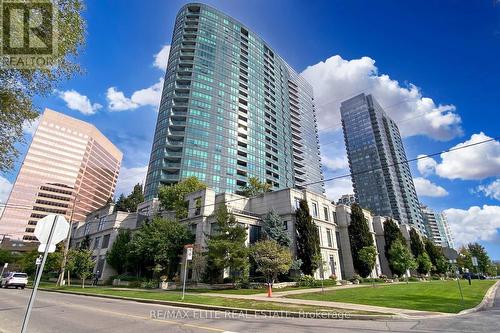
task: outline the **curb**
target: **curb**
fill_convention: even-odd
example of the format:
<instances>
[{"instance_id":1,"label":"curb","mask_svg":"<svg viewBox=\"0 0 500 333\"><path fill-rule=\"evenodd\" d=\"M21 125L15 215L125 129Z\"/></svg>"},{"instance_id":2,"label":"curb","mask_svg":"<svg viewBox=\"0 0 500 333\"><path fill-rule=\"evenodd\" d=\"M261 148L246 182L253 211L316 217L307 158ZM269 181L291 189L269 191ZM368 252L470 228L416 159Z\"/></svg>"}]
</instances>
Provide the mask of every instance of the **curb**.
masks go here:
<instances>
[{"instance_id":1,"label":"curb","mask_svg":"<svg viewBox=\"0 0 500 333\"><path fill-rule=\"evenodd\" d=\"M495 296L497 290L500 285L500 281L497 281L496 283L489 288L480 304L479 304L473 308L467 309L461 311L456 315L463 315L472 313L485 310L485 309L493 306L493 304Z\"/></svg>"},{"instance_id":2,"label":"curb","mask_svg":"<svg viewBox=\"0 0 500 333\"><path fill-rule=\"evenodd\" d=\"M141 303L165 305L193 309L211 310L214 311L243 313L257 316L270 317L275 317L282 316L296 318L321 319L357 320L379 320L398 319L398 316L392 315L373 315L351 314L340 312L331 312L329 317L326 311L308 312L298 312L283 310L261 310L238 308L210 305L172 301L168 301L147 299L121 296L83 293L72 291L55 290L51 289L39 288L39 290L50 292L76 295L100 298L104 298L131 301Z\"/></svg>"}]
</instances>

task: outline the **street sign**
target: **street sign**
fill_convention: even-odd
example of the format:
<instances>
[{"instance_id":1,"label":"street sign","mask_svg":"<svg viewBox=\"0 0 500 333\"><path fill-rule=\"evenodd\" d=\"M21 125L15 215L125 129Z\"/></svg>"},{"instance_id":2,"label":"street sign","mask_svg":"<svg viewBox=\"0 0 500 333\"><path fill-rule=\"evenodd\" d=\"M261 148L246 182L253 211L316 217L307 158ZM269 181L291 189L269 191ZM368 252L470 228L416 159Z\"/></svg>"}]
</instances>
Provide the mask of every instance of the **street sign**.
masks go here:
<instances>
[{"instance_id":1,"label":"street sign","mask_svg":"<svg viewBox=\"0 0 500 333\"><path fill-rule=\"evenodd\" d=\"M189 260L192 260L193 254L193 248L191 247L192 248L187 248L187 253L186 251L187 258L185 259Z\"/></svg>"},{"instance_id":2,"label":"street sign","mask_svg":"<svg viewBox=\"0 0 500 333\"><path fill-rule=\"evenodd\" d=\"M7 268L8 267L8 263L4 263L4 266L2 267Z\"/></svg>"},{"instance_id":3,"label":"street sign","mask_svg":"<svg viewBox=\"0 0 500 333\"><path fill-rule=\"evenodd\" d=\"M41 262L39 266L37 265L38 272L36 275L32 290L22 324L21 333L26 333L31 313L36 296L41 277L47 258L49 252L53 252L55 249L55 245L65 238L69 229L69 224L62 215L51 214L39 220L35 228L34 234L41 243L38 250L43 250L43 256L41 256Z\"/></svg>"},{"instance_id":4,"label":"street sign","mask_svg":"<svg viewBox=\"0 0 500 333\"><path fill-rule=\"evenodd\" d=\"M472 259L472 262L473 266L477 267L478 265L478 261L477 257L472 256L474 257L470 258Z\"/></svg>"},{"instance_id":5,"label":"street sign","mask_svg":"<svg viewBox=\"0 0 500 333\"><path fill-rule=\"evenodd\" d=\"M34 264L39 265L40 265L42 261L42 257L40 256L36 258L36 263Z\"/></svg>"},{"instance_id":6,"label":"street sign","mask_svg":"<svg viewBox=\"0 0 500 333\"><path fill-rule=\"evenodd\" d=\"M40 242L40 246L38 248L38 252L45 252L53 223L55 223L53 234L51 240L49 245L48 243L48 252L51 253L55 251L55 245L67 237L67 235L69 228L69 224L64 217L65 216L60 215L50 214L39 220L36 225L35 229L34 234Z\"/></svg>"}]
</instances>

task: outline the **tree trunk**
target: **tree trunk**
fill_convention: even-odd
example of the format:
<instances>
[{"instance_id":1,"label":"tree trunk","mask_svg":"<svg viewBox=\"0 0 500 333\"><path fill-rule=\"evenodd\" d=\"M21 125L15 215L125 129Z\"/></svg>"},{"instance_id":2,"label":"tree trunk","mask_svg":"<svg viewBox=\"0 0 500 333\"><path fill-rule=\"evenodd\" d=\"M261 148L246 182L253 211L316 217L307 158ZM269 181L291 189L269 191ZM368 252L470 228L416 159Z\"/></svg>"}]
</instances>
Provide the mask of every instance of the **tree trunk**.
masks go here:
<instances>
[{"instance_id":1,"label":"tree trunk","mask_svg":"<svg viewBox=\"0 0 500 333\"><path fill-rule=\"evenodd\" d=\"M85 278L82 278L82 289L85 288Z\"/></svg>"}]
</instances>

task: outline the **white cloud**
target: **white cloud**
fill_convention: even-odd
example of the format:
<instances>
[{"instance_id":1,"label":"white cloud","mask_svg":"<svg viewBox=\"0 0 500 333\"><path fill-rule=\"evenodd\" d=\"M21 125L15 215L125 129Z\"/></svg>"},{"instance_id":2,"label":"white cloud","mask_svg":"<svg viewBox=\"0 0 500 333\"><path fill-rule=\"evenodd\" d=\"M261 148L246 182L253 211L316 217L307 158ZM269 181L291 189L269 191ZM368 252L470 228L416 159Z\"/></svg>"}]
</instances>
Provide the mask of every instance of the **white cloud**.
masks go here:
<instances>
[{"instance_id":1,"label":"white cloud","mask_svg":"<svg viewBox=\"0 0 500 333\"><path fill-rule=\"evenodd\" d=\"M446 152L441 154L441 163L436 163L435 170L437 175L441 177L450 179L477 180L500 175L500 142L496 141L486 143L477 145L457 151ZM470 139L453 147L452 149L458 148L490 139L490 137L482 133L472 135Z\"/></svg>"},{"instance_id":2,"label":"white cloud","mask_svg":"<svg viewBox=\"0 0 500 333\"><path fill-rule=\"evenodd\" d=\"M455 241L458 246L477 241L493 241L497 236L498 229L500 228L500 206L492 206L484 205L482 208L477 206L470 207L468 210L458 209L451 208L444 211L447 218Z\"/></svg>"},{"instance_id":3,"label":"white cloud","mask_svg":"<svg viewBox=\"0 0 500 333\"><path fill-rule=\"evenodd\" d=\"M344 178L341 178L326 182L325 187L326 192L325 195L331 200L335 202L343 195L346 194L353 193L353 189L351 180L348 176Z\"/></svg>"},{"instance_id":4,"label":"white cloud","mask_svg":"<svg viewBox=\"0 0 500 333\"><path fill-rule=\"evenodd\" d=\"M349 167L347 158L345 154L345 153L341 155L336 157L330 158L323 154L321 158L322 165L332 171L339 170L343 170Z\"/></svg>"},{"instance_id":5,"label":"white cloud","mask_svg":"<svg viewBox=\"0 0 500 333\"><path fill-rule=\"evenodd\" d=\"M130 98L126 97L123 92L118 90L114 87L110 87L107 91L106 96L108 103L108 108L112 111L119 111L132 110L143 106L147 106L158 107L160 102L164 79L160 78L158 82L147 88L135 91Z\"/></svg>"},{"instance_id":6,"label":"white cloud","mask_svg":"<svg viewBox=\"0 0 500 333\"><path fill-rule=\"evenodd\" d=\"M438 140L448 140L462 134L462 130L460 126L461 120L460 116L455 113L455 106L447 104L443 105L435 103L431 98L422 96L422 92L417 86L410 84L406 87L401 86L399 82L392 79L386 74L379 74L374 60L369 57L363 57L359 59L345 60L339 54L306 68L301 74L313 85L320 129L331 132L340 129L340 102L363 92L372 94L385 109L389 116L398 123L403 136L425 135Z\"/></svg>"},{"instance_id":7,"label":"white cloud","mask_svg":"<svg viewBox=\"0 0 500 333\"><path fill-rule=\"evenodd\" d=\"M131 192L133 188L137 183L141 183L144 185L148 167L147 165L142 167L127 168L123 166L121 168L115 192L116 197L123 193L123 194L127 195Z\"/></svg>"},{"instance_id":8,"label":"white cloud","mask_svg":"<svg viewBox=\"0 0 500 333\"><path fill-rule=\"evenodd\" d=\"M161 69L162 71L166 71L167 66L169 57L170 50L171 46L169 45L164 45L160 51L156 54L154 56L154 61L153 65L157 68Z\"/></svg>"},{"instance_id":9,"label":"white cloud","mask_svg":"<svg viewBox=\"0 0 500 333\"><path fill-rule=\"evenodd\" d=\"M78 111L85 115L90 115L94 114L98 109L102 108L102 105L98 103L92 103L87 96L81 94L74 90L68 90L66 91L56 91L59 97L65 101L68 108Z\"/></svg>"},{"instance_id":10,"label":"white cloud","mask_svg":"<svg viewBox=\"0 0 500 333\"><path fill-rule=\"evenodd\" d=\"M31 122L27 121L24 121L23 124L23 132L28 135L33 136L40 122L41 116L40 118L40 115L32 121Z\"/></svg>"},{"instance_id":11,"label":"white cloud","mask_svg":"<svg viewBox=\"0 0 500 333\"><path fill-rule=\"evenodd\" d=\"M2 176L0 176L0 204L1 202L0 209L0 218L1 216L4 208L3 204L7 202L10 192L12 188L13 184L8 180Z\"/></svg>"},{"instance_id":12,"label":"white cloud","mask_svg":"<svg viewBox=\"0 0 500 333\"><path fill-rule=\"evenodd\" d=\"M480 185L476 188L478 192L483 192L485 196L495 199L500 201L500 178L494 181L490 184L486 185Z\"/></svg>"},{"instance_id":13,"label":"white cloud","mask_svg":"<svg viewBox=\"0 0 500 333\"><path fill-rule=\"evenodd\" d=\"M430 158L423 158L427 155L418 155L417 166L418 169L421 175L426 176L428 176L434 173L437 163L434 159Z\"/></svg>"},{"instance_id":14,"label":"white cloud","mask_svg":"<svg viewBox=\"0 0 500 333\"><path fill-rule=\"evenodd\" d=\"M420 177L418 177L413 179L416 191L419 196L434 197L441 197L446 196L449 194L444 188L433 183L427 179Z\"/></svg>"}]
</instances>

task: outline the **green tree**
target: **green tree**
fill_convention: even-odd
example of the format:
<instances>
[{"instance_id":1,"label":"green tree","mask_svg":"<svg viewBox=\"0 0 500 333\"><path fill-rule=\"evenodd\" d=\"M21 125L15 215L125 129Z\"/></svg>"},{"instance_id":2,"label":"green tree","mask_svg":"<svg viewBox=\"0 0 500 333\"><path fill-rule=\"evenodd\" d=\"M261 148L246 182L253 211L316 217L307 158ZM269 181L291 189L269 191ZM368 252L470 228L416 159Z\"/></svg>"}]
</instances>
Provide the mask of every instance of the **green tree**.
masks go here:
<instances>
[{"instance_id":1,"label":"green tree","mask_svg":"<svg viewBox=\"0 0 500 333\"><path fill-rule=\"evenodd\" d=\"M275 241L282 246L289 247L291 241L287 231L285 229L284 224L279 214L273 209L263 218L262 226L264 233L267 237L267 238Z\"/></svg>"},{"instance_id":2,"label":"green tree","mask_svg":"<svg viewBox=\"0 0 500 333\"><path fill-rule=\"evenodd\" d=\"M457 260L457 266L461 269L467 269L472 272L473 271L472 258L472 257L467 247L462 246L459 250L459 255L456 260Z\"/></svg>"},{"instance_id":3,"label":"green tree","mask_svg":"<svg viewBox=\"0 0 500 333\"><path fill-rule=\"evenodd\" d=\"M397 274L401 276L406 273L406 271L416 268L416 263L413 256L408 248L405 243L398 239L392 243L390 250L389 248L390 259L390 265L391 263L393 273Z\"/></svg>"},{"instance_id":4,"label":"green tree","mask_svg":"<svg viewBox=\"0 0 500 333\"><path fill-rule=\"evenodd\" d=\"M478 243L469 243L467 246L470 253L472 257L476 257L478 262L478 267L475 269L478 269L480 273L486 273L488 270L491 261L484 247Z\"/></svg>"},{"instance_id":5,"label":"green tree","mask_svg":"<svg viewBox=\"0 0 500 333\"><path fill-rule=\"evenodd\" d=\"M269 192L271 191L271 184L265 182L261 182L257 177L251 177L248 179L248 183L240 188L239 193L244 196L248 197L252 197L258 195L262 193Z\"/></svg>"},{"instance_id":6,"label":"green tree","mask_svg":"<svg viewBox=\"0 0 500 333\"><path fill-rule=\"evenodd\" d=\"M220 204L214 212L215 220L215 225L207 240L207 263L206 276L209 281L218 283L222 282L223 269L229 269L233 282L238 278L244 281L247 277L249 268L249 251L245 244L247 237L247 232L245 227L237 222L233 214L228 211L226 204Z\"/></svg>"},{"instance_id":7,"label":"green tree","mask_svg":"<svg viewBox=\"0 0 500 333\"><path fill-rule=\"evenodd\" d=\"M70 267L71 267L73 272L82 280L82 288L85 288L85 280L92 274L94 267L95 263L92 259L92 251L85 249L81 249L73 252L73 254L70 259L71 259Z\"/></svg>"},{"instance_id":8,"label":"green tree","mask_svg":"<svg viewBox=\"0 0 500 333\"><path fill-rule=\"evenodd\" d=\"M424 240L425 249L431 261L433 266L431 271L435 273L442 274L446 273L446 268L443 272L443 266L441 262L446 259L445 258L441 247L435 245L431 240L427 239Z\"/></svg>"},{"instance_id":9,"label":"green tree","mask_svg":"<svg viewBox=\"0 0 500 333\"><path fill-rule=\"evenodd\" d=\"M370 232L368 222L363 213L362 209L358 204L354 203L351 207L351 220L348 229L349 237L354 268L359 275L363 277L368 277L373 268L373 264L369 266L370 262L366 262L360 258L360 251L364 248L374 247L374 243L372 235ZM366 249L364 254L369 255L369 249Z\"/></svg>"},{"instance_id":10,"label":"green tree","mask_svg":"<svg viewBox=\"0 0 500 333\"><path fill-rule=\"evenodd\" d=\"M358 253L358 259L362 266L365 270L364 273L368 272L369 273L364 276L360 274L363 277L367 277L373 269L376 263L376 259L378 254L377 250L375 246L364 246Z\"/></svg>"},{"instance_id":11,"label":"green tree","mask_svg":"<svg viewBox=\"0 0 500 333\"><path fill-rule=\"evenodd\" d=\"M0 266L4 267L2 266L6 263L8 263L10 265L19 258L16 256L9 251L8 250L0 249Z\"/></svg>"},{"instance_id":12,"label":"green tree","mask_svg":"<svg viewBox=\"0 0 500 333\"><path fill-rule=\"evenodd\" d=\"M194 242L193 236L189 229L184 225L175 220L165 219L156 216L151 223L143 224L139 230L134 235L132 241L131 250L134 256L142 261L150 272L158 265L166 269L166 272L171 278L176 274L180 256L183 251L184 245Z\"/></svg>"},{"instance_id":13,"label":"green tree","mask_svg":"<svg viewBox=\"0 0 500 333\"><path fill-rule=\"evenodd\" d=\"M86 235L80 244L80 249L83 250L89 249L90 247L91 240L89 235Z\"/></svg>"},{"instance_id":14,"label":"green tree","mask_svg":"<svg viewBox=\"0 0 500 333\"><path fill-rule=\"evenodd\" d=\"M289 248L282 246L273 240L265 240L255 243L251 248L251 255L257 267L257 271L262 273L266 280L269 286L272 286L278 275L288 272L292 264L292 257Z\"/></svg>"},{"instance_id":15,"label":"green tree","mask_svg":"<svg viewBox=\"0 0 500 333\"><path fill-rule=\"evenodd\" d=\"M118 199L115 204L114 210L117 211L127 211L127 206L126 201L127 199L123 193L118 197Z\"/></svg>"},{"instance_id":16,"label":"green tree","mask_svg":"<svg viewBox=\"0 0 500 333\"><path fill-rule=\"evenodd\" d=\"M420 274L428 274L431 270L433 265L429 257L429 255L425 252L424 252L418 256L416 260L417 266L417 272Z\"/></svg>"},{"instance_id":17,"label":"green tree","mask_svg":"<svg viewBox=\"0 0 500 333\"><path fill-rule=\"evenodd\" d=\"M314 223L310 214L308 205L306 200L302 199L299 203L299 208L296 209L295 214L296 223L295 221L297 252L297 258L302 261L301 270L306 275L313 275L315 271L319 268L318 263L318 258L320 255L320 249L319 234L317 226Z\"/></svg>"},{"instance_id":18,"label":"green tree","mask_svg":"<svg viewBox=\"0 0 500 333\"><path fill-rule=\"evenodd\" d=\"M389 263L389 267L394 274L396 274L391 264L390 251L389 251L392 246L394 242L399 240L402 244L406 244L404 237L398 225L391 219L387 219L384 223L384 233L385 247L384 249L386 257Z\"/></svg>"},{"instance_id":19,"label":"green tree","mask_svg":"<svg viewBox=\"0 0 500 333\"><path fill-rule=\"evenodd\" d=\"M177 218L181 219L187 217L188 213L188 204L185 199L185 196L190 193L206 188L206 185L195 177L188 177L178 183L171 185L165 186L161 186L158 191L158 198L163 209L175 211Z\"/></svg>"},{"instance_id":20,"label":"green tree","mask_svg":"<svg viewBox=\"0 0 500 333\"><path fill-rule=\"evenodd\" d=\"M137 183L134 187L131 193L126 197L122 194L120 195L116 204L115 205L115 211L119 211L134 212L137 210L137 206L144 201L144 197L142 188L142 184Z\"/></svg>"},{"instance_id":21,"label":"green tree","mask_svg":"<svg viewBox=\"0 0 500 333\"><path fill-rule=\"evenodd\" d=\"M130 230L120 230L111 248L107 253L106 258L109 265L115 269L118 274L125 272L129 265L128 260L130 253L130 243L132 238Z\"/></svg>"},{"instance_id":22,"label":"green tree","mask_svg":"<svg viewBox=\"0 0 500 333\"><path fill-rule=\"evenodd\" d=\"M83 2L79 0L58 0L55 4L57 23L57 42L56 53L53 59L54 65L48 68L26 69L11 68L0 62L0 173L4 173L11 169L19 154L17 142L24 143L23 134L23 124L32 122L37 118L39 109L33 105L33 99L38 96L45 96L52 94L58 83L63 79L68 79L74 74L81 71L77 63L73 62L85 40L85 23L81 14L83 10ZM49 33L44 31L38 31L42 33Z\"/></svg>"},{"instance_id":23,"label":"green tree","mask_svg":"<svg viewBox=\"0 0 500 333\"><path fill-rule=\"evenodd\" d=\"M419 234L418 233L415 229L411 228L410 231L410 246L412 253L415 258L417 258L426 252L425 249L424 245Z\"/></svg>"}]
</instances>

